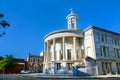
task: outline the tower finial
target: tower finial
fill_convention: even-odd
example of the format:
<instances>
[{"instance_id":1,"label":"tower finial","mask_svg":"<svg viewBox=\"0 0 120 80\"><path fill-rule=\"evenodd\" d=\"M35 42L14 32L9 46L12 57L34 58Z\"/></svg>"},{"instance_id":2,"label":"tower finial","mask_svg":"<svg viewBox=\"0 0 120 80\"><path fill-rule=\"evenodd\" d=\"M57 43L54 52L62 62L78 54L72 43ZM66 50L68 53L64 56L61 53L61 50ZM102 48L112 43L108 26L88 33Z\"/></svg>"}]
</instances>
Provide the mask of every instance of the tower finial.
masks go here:
<instances>
[{"instance_id":1,"label":"tower finial","mask_svg":"<svg viewBox=\"0 0 120 80\"><path fill-rule=\"evenodd\" d=\"M70 10L71 14L73 14L73 8L68 9Z\"/></svg>"}]
</instances>

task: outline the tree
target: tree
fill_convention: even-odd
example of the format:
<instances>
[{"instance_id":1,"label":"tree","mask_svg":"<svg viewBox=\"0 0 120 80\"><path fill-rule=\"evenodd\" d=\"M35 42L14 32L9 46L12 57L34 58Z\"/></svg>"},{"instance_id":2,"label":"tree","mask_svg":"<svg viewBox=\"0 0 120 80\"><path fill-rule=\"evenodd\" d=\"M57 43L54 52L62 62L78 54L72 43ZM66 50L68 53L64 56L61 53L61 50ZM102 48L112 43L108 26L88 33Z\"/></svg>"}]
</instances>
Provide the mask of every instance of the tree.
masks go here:
<instances>
[{"instance_id":1,"label":"tree","mask_svg":"<svg viewBox=\"0 0 120 80\"><path fill-rule=\"evenodd\" d=\"M0 26L4 28L11 26L10 25L7 21L3 20L0 21ZM3 32L0 34L0 38L1 37L7 33ZM4 16L4 15L0 13L0 18L3 18Z\"/></svg>"},{"instance_id":2,"label":"tree","mask_svg":"<svg viewBox=\"0 0 120 80\"><path fill-rule=\"evenodd\" d=\"M11 55L6 55L5 59L4 57L3 60L0 61L0 69L3 70L3 75L5 73L5 69L15 67L16 66L16 62L15 58L12 58L14 57L10 54Z\"/></svg>"}]
</instances>

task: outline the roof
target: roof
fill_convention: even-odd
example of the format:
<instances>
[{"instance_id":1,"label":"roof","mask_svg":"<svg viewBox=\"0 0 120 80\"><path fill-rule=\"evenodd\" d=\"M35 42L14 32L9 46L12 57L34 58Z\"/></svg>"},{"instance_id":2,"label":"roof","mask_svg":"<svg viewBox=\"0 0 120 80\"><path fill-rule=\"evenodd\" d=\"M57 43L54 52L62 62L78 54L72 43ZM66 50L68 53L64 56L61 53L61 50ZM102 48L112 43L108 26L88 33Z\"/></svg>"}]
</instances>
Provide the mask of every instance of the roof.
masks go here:
<instances>
[{"instance_id":1,"label":"roof","mask_svg":"<svg viewBox=\"0 0 120 80\"><path fill-rule=\"evenodd\" d=\"M113 34L115 34L119 36L120 36L120 33L118 33L108 30L94 26L91 26L87 28L83 31L86 31L93 28L94 29L106 32Z\"/></svg>"},{"instance_id":2,"label":"roof","mask_svg":"<svg viewBox=\"0 0 120 80\"><path fill-rule=\"evenodd\" d=\"M76 29L78 30L60 30L54 31L50 33L47 34L44 38L44 39L49 36L57 33L70 32L81 32L79 31L84 32L81 30Z\"/></svg>"},{"instance_id":3,"label":"roof","mask_svg":"<svg viewBox=\"0 0 120 80\"><path fill-rule=\"evenodd\" d=\"M35 55L31 55L28 57L32 57L39 58L42 56Z\"/></svg>"},{"instance_id":4,"label":"roof","mask_svg":"<svg viewBox=\"0 0 120 80\"><path fill-rule=\"evenodd\" d=\"M14 59L18 62L25 62L25 59L22 59L16 58Z\"/></svg>"}]
</instances>

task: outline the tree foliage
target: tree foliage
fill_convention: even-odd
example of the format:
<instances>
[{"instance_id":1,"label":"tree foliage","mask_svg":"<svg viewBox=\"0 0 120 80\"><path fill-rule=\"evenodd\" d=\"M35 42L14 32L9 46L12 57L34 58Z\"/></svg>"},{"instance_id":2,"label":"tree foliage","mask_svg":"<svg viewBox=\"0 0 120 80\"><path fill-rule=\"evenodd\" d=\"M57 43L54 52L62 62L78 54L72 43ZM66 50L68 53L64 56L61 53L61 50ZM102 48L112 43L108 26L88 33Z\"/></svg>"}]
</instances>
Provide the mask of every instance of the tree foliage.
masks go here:
<instances>
[{"instance_id":1,"label":"tree foliage","mask_svg":"<svg viewBox=\"0 0 120 80\"><path fill-rule=\"evenodd\" d=\"M10 25L7 21L3 20L1 20L0 23L0 27L1 27L5 28L10 26ZM5 32L4 32L0 34L0 37L6 34ZM4 15L0 13L0 18L3 18L4 16Z\"/></svg>"},{"instance_id":2,"label":"tree foliage","mask_svg":"<svg viewBox=\"0 0 120 80\"><path fill-rule=\"evenodd\" d=\"M0 63L0 69L4 71L6 68L16 67L14 66L16 66L16 62L15 58L12 58L14 57L10 54L11 55L6 55L6 57L1 60ZM3 73L4 73L4 72L3 71Z\"/></svg>"},{"instance_id":3,"label":"tree foliage","mask_svg":"<svg viewBox=\"0 0 120 80\"><path fill-rule=\"evenodd\" d=\"M5 28L5 27L9 27L10 25L7 21L3 20L1 20L0 23L1 26ZM0 18L3 18L4 16L4 15L0 13Z\"/></svg>"},{"instance_id":4,"label":"tree foliage","mask_svg":"<svg viewBox=\"0 0 120 80\"><path fill-rule=\"evenodd\" d=\"M4 17L4 15L0 13L0 18Z\"/></svg>"},{"instance_id":5,"label":"tree foliage","mask_svg":"<svg viewBox=\"0 0 120 80\"><path fill-rule=\"evenodd\" d=\"M8 22L4 20L3 19L0 23L0 25L4 28L10 26L10 24L8 24Z\"/></svg>"}]
</instances>

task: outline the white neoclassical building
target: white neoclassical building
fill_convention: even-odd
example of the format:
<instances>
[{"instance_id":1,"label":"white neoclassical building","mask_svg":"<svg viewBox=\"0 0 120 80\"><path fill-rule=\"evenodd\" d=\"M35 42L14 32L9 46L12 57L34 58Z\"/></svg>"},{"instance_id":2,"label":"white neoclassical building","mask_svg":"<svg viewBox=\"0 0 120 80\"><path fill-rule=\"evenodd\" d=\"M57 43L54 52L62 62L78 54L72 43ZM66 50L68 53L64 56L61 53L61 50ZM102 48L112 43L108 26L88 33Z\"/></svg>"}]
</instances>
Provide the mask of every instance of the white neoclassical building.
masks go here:
<instances>
[{"instance_id":1,"label":"white neoclassical building","mask_svg":"<svg viewBox=\"0 0 120 80\"><path fill-rule=\"evenodd\" d=\"M52 32L48 34L44 37L44 57L43 68L43 72L47 74L64 74L83 75L94 75L113 74L119 74L120 72L120 34L110 31L106 30L93 26L91 26L87 28L84 30L79 30L77 27L78 15L72 12L74 11L72 9L71 12L66 18L68 23L68 30L61 30Z\"/></svg>"}]
</instances>

